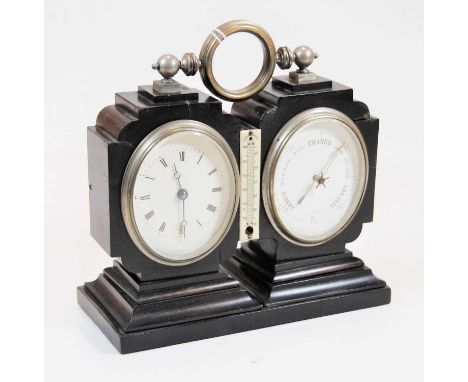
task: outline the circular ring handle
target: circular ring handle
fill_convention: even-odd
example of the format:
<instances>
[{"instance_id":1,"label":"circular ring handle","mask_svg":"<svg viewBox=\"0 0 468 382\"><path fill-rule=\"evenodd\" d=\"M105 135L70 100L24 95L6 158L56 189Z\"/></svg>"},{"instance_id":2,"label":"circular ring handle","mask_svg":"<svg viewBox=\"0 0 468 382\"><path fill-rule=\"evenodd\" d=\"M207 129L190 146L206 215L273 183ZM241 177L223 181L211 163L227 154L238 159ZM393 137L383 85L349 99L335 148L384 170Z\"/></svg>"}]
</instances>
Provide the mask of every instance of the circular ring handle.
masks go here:
<instances>
[{"instance_id":1,"label":"circular ring handle","mask_svg":"<svg viewBox=\"0 0 468 382\"><path fill-rule=\"evenodd\" d=\"M227 101L239 101L247 99L251 97L263 89L268 83L274 71L276 62L276 55L274 43L269 34L260 26L252 22L244 20L234 20L225 23L217 27L206 39L199 54L199 58L201 62L200 73L203 82L208 89L214 94ZM225 38L235 33L239 33L244 32L252 34L260 40L263 51L263 62L262 67L257 77L249 85L237 90L229 90L221 86L217 81L214 76L212 68L212 62L214 54L218 46Z\"/></svg>"}]
</instances>

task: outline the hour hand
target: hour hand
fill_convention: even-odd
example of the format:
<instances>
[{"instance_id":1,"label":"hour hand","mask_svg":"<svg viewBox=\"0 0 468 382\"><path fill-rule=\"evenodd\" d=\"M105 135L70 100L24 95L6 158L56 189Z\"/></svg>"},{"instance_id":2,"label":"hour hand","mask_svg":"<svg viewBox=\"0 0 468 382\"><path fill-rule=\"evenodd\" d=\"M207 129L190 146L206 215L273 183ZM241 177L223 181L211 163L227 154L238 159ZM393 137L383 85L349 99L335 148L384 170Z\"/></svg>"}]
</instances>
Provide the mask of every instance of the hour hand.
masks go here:
<instances>
[{"instance_id":1,"label":"hour hand","mask_svg":"<svg viewBox=\"0 0 468 382\"><path fill-rule=\"evenodd\" d=\"M178 171L175 164L173 165L174 169L174 173L173 176L176 181L178 182L179 188L181 188L181 186L180 179L181 175Z\"/></svg>"}]
</instances>

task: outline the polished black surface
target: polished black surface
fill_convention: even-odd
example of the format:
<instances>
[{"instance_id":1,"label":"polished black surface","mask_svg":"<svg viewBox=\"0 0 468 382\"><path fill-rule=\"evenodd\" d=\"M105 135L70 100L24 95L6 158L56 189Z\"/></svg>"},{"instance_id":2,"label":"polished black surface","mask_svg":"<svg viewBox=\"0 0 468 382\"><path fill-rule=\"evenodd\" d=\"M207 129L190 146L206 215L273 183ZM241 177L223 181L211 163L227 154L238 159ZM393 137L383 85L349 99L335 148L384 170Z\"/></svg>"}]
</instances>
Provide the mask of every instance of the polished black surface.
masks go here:
<instances>
[{"instance_id":1,"label":"polished black surface","mask_svg":"<svg viewBox=\"0 0 468 382\"><path fill-rule=\"evenodd\" d=\"M362 261L345 248L345 244L358 238L364 223L372 221L373 213L378 133L378 120L371 116L366 105L354 100L352 88L324 79L308 86L295 84L283 77L274 79L264 90L251 99L233 104L232 115L223 112L219 101L196 90L183 87L180 94L162 95L155 93L150 86L141 86L138 91L117 93L115 104L104 108L97 117L96 125L88 128L88 152L91 234L110 256L118 259L113 266L105 269L97 279L78 288L78 303L121 353L128 353L312 318L390 303L390 289L367 268ZM242 243L241 248L236 248L239 234L238 214L224 241L208 256L193 264L175 267L156 263L140 252L129 237L124 224L120 204L120 189L127 162L138 144L152 131L167 122L183 119L191 119L205 123L218 131L230 145L239 163L239 132L244 129L262 129L262 166L273 139L286 122L300 112L315 107L329 107L347 114L356 124L363 135L369 158L369 178L363 201L352 222L332 241L313 247L303 247L292 244L277 233L267 218L262 200L260 207L260 239Z\"/></svg>"},{"instance_id":2,"label":"polished black surface","mask_svg":"<svg viewBox=\"0 0 468 382\"><path fill-rule=\"evenodd\" d=\"M253 295L266 307L282 304L287 304L298 299L315 298L323 288L332 294L335 287L339 289L385 288L385 283L375 277L362 261L353 257L345 248L346 243L354 241L360 234L364 223L371 222L373 217L379 120L371 115L368 108L364 103L354 100L351 88L319 76L315 82L307 84L296 84L286 76L276 78L261 92L251 99L233 104L232 113L261 131L262 139L261 168L268 172L264 165L267 154L277 134L290 119L305 110L322 107L338 110L352 119L362 134L368 155L369 165L368 182L361 204L352 220L337 236L322 244L308 247L296 245L287 240L277 232L268 217L264 206L263 195L260 205L259 224L260 238L244 243L234 256L224 263L224 267ZM323 275L317 280L317 274Z\"/></svg>"},{"instance_id":3,"label":"polished black surface","mask_svg":"<svg viewBox=\"0 0 468 382\"><path fill-rule=\"evenodd\" d=\"M390 301L390 290L356 259L356 268L347 272L337 267L333 271L329 268L316 271L314 276L305 278L303 288L307 290L307 299L300 295L299 288L292 289L287 286L285 292L289 297L287 304L282 297L280 303L274 303L264 306L254 299L250 299L238 282L225 274L224 278L202 282L176 288L160 289L158 281L147 283L155 288L148 292L138 292L138 283L117 264L107 269L96 280L78 288L78 302L83 309L121 353L129 353L245 331L291 322L386 304ZM284 292L279 290L275 292L279 295Z\"/></svg>"},{"instance_id":4,"label":"polished black surface","mask_svg":"<svg viewBox=\"0 0 468 382\"><path fill-rule=\"evenodd\" d=\"M246 128L246 124L229 114L222 112L221 102L196 90L183 87L181 94L170 94L170 103L166 95L156 95L150 86L140 86L138 91L116 93L115 105L105 107L98 115L96 125L88 128L88 164L91 235L111 257L120 259L123 267L141 280L160 280L218 272L219 264L231 256L236 246L239 235L238 231L237 216L222 243L203 259L190 265L178 266L163 265L148 258L135 246L126 229L121 210L121 188L124 172L131 155L140 142L151 132L166 123L177 120L188 119L203 122L219 132L229 143L238 163L239 159L239 131Z\"/></svg>"}]
</instances>

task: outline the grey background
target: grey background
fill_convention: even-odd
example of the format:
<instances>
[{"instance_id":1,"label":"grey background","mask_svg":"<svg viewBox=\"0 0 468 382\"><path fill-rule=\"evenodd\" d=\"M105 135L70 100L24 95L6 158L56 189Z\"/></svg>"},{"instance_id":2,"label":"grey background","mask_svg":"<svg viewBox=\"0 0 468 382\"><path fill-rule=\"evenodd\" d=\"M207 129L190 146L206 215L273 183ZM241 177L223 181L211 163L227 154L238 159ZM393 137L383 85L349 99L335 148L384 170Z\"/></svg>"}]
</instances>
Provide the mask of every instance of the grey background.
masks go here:
<instances>
[{"instance_id":1,"label":"grey background","mask_svg":"<svg viewBox=\"0 0 468 382\"><path fill-rule=\"evenodd\" d=\"M94 381L99 379L121 381L138 378L170 378L174 381L222 378L226 380L253 379L298 379L364 381L422 381L423 331L423 7L422 1L243 1L89 1L50 1L46 2L46 202L46 307L46 358L47 380ZM87 186L86 125L93 125L100 108L112 103L115 91L135 90L138 84L149 84L156 76L149 66L160 54L171 52L180 57L186 51L198 52L208 33L222 22L237 18L249 19L262 25L272 36L276 46L308 44L319 51L320 57L312 66L316 73L354 87L356 98L367 103L372 113L381 119L374 223L365 226L359 239L348 246L392 287L393 303L388 306L327 317L124 356L119 354L76 304L75 287L96 277L112 261L89 236ZM255 70L252 45L232 44L235 49L225 53L239 59L234 69L232 64L216 69L219 76L235 84L245 81ZM204 89L199 76L186 78L180 73L176 78L191 86Z\"/></svg>"}]
</instances>

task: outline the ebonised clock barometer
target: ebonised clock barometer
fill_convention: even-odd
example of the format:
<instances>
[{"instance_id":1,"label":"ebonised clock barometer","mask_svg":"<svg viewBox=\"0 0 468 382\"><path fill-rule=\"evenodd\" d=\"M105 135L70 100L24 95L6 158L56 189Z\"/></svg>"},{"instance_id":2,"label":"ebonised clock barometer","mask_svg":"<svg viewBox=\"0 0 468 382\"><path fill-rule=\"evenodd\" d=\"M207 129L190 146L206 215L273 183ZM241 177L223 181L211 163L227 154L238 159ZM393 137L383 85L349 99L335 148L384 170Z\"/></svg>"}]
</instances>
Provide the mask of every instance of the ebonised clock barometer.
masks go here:
<instances>
[{"instance_id":1,"label":"ebonised clock barometer","mask_svg":"<svg viewBox=\"0 0 468 382\"><path fill-rule=\"evenodd\" d=\"M390 289L344 246L359 236L363 223L372 221L377 151L378 120L371 116L366 105L353 99L353 89L314 74L307 69L318 56L312 49L302 45L293 51L287 47L275 49L272 39L264 29L252 22L236 20L220 25L207 38L198 56L188 52L180 60L169 54L163 56L152 66L164 77L149 86L140 86L137 91L116 93L115 104L101 110L94 126L88 128L88 149L91 234L116 262L96 279L78 288L78 302L122 354L390 303ZM212 57L223 39L238 32L251 33L259 39L264 53L264 63L258 76L250 85L238 90L225 89L217 81L212 72ZM180 70L191 76L200 71L204 84L216 97L234 102L231 113L224 113L218 99L180 84L172 78ZM294 62L299 68L285 76L271 78L276 64L282 69L289 69Z\"/></svg>"}]
</instances>

